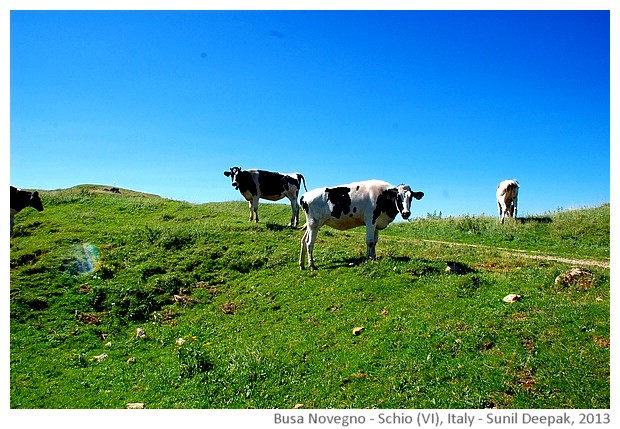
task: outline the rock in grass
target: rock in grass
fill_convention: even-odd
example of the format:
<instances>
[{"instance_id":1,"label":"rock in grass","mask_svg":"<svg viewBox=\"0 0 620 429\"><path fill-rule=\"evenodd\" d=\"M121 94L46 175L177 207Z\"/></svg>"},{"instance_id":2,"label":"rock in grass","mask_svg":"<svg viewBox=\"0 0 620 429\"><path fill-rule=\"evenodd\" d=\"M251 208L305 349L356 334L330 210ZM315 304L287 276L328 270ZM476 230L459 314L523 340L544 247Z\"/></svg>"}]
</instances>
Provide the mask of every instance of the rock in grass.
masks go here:
<instances>
[{"instance_id":1,"label":"rock in grass","mask_svg":"<svg viewBox=\"0 0 620 429\"><path fill-rule=\"evenodd\" d=\"M141 328L137 328L136 335L137 338L145 338L146 335L144 330Z\"/></svg>"},{"instance_id":2,"label":"rock in grass","mask_svg":"<svg viewBox=\"0 0 620 429\"><path fill-rule=\"evenodd\" d=\"M353 327L353 332L352 332L354 336L356 336L360 334L364 329L364 327L355 327L354 329Z\"/></svg>"},{"instance_id":3,"label":"rock in grass","mask_svg":"<svg viewBox=\"0 0 620 429\"><path fill-rule=\"evenodd\" d=\"M143 403L127 403L126 408L127 409L143 409L145 408L145 404Z\"/></svg>"},{"instance_id":4,"label":"rock in grass","mask_svg":"<svg viewBox=\"0 0 620 429\"><path fill-rule=\"evenodd\" d=\"M518 294L513 294L515 293L507 295L503 299L503 301L507 303L513 303L521 300L522 298L522 296Z\"/></svg>"},{"instance_id":5,"label":"rock in grass","mask_svg":"<svg viewBox=\"0 0 620 429\"><path fill-rule=\"evenodd\" d=\"M231 302L227 302L222 305L222 312L226 313L224 314L229 314L234 315L236 312L237 311L237 307L235 303Z\"/></svg>"},{"instance_id":6,"label":"rock in grass","mask_svg":"<svg viewBox=\"0 0 620 429\"><path fill-rule=\"evenodd\" d=\"M573 267L564 273L557 276L555 280L555 286L561 286L566 287L575 286L579 289L588 289L592 286L594 279L594 275L589 271L581 268Z\"/></svg>"},{"instance_id":7,"label":"rock in grass","mask_svg":"<svg viewBox=\"0 0 620 429\"><path fill-rule=\"evenodd\" d=\"M94 356L93 359L94 361L99 362L103 361L104 359L108 357L108 355L104 353L105 354L97 355L99 356Z\"/></svg>"}]
</instances>

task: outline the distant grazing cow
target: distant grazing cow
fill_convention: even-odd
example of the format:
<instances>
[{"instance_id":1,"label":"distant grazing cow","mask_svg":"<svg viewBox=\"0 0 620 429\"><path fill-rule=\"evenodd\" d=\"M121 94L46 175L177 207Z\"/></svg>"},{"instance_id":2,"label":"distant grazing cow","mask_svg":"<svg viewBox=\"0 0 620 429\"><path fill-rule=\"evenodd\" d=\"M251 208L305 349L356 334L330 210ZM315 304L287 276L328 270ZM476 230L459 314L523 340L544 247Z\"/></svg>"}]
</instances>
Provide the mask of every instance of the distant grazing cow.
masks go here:
<instances>
[{"instance_id":1,"label":"distant grazing cow","mask_svg":"<svg viewBox=\"0 0 620 429\"><path fill-rule=\"evenodd\" d=\"M10 185L10 218L11 232L12 234L14 223L14 216L29 205L39 211L43 211L43 206L40 198L38 192L31 192L20 190Z\"/></svg>"},{"instance_id":2,"label":"distant grazing cow","mask_svg":"<svg viewBox=\"0 0 620 429\"><path fill-rule=\"evenodd\" d=\"M245 171L238 167L232 167L229 171L225 171L224 175L231 178L232 184L244 197L249 202L250 214L250 221L254 220L258 223L259 219L258 214L259 198L272 201L276 201L286 197L290 200L292 211L292 215L289 226L297 226L299 221L299 205L297 200L302 182L306 191L305 178L300 173L286 174L253 169Z\"/></svg>"},{"instance_id":3,"label":"distant grazing cow","mask_svg":"<svg viewBox=\"0 0 620 429\"><path fill-rule=\"evenodd\" d=\"M309 269L316 269L313 259L313 249L319 229L324 225L328 225L336 229L344 230L363 225L366 227L367 258L375 258L375 249L378 239L378 231L384 229L394 220L399 212L404 220L410 217L410 208L413 198L420 200L424 196L424 192L412 192L408 185L394 186L386 182L375 180L370 180L329 188L321 188L305 193L301 199L301 205L305 212L307 220L305 233L301 241L301 250L299 262L301 269L305 269L304 260L307 252Z\"/></svg>"},{"instance_id":4,"label":"distant grazing cow","mask_svg":"<svg viewBox=\"0 0 620 429\"><path fill-rule=\"evenodd\" d=\"M517 215L517 203L519 187L519 182L515 179L513 180L505 180L500 183L497 188L496 195L498 207L498 214L500 222L503 224L506 215L515 219Z\"/></svg>"}]
</instances>

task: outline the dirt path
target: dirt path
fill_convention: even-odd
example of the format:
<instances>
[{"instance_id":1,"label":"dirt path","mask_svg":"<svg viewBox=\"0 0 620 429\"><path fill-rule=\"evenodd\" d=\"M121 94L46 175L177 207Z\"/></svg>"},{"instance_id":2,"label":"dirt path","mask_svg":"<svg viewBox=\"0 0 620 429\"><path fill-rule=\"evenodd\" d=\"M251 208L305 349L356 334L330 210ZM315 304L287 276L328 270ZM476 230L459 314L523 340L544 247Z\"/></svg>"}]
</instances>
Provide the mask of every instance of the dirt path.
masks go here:
<instances>
[{"instance_id":1,"label":"dirt path","mask_svg":"<svg viewBox=\"0 0 620 429\"><path fill-rule=\"evenodd\" d=\"M533 259L559 262L573 265L592 266L609 269L610 267L610 262L593 260L587 260L573 259L554 256L529 253L526 251L485 245L473 244L450 242L435 240L422 239L417 241L440 244L453 246L457 246L479 248L500 250L508 253L512 255Z\"/></svg>"}]
</instances>

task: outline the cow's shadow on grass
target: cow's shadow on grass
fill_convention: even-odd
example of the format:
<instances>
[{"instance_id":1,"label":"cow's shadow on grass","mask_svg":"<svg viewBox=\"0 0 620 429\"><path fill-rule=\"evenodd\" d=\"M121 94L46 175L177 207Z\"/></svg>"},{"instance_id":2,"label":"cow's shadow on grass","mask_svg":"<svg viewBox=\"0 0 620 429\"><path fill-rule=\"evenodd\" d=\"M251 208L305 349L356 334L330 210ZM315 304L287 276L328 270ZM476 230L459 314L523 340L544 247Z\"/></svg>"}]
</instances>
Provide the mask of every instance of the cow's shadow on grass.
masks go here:
<instances>
[{"instance_id":1,"label":"cow's shadow on grass","mask_svg":"<svg viewBox=\"0 0 620 429\"><path fill-rule=\"evenodd\" d=\"M345 267L352 267L359 266L369 260L365 257L362 256L358 257L350 257L337 260L330 261L330 264L324 267L330 269L336 268Z\"/></svg>"},{"instance_id":2,"label":"cow's shadow on grass","mask_svg":"<svg viewBox=\"0 0 620 429\"><path fill-rule=\"evenodd\" d=\"M265 223L265 228L270 231L280 232L282 231L294 229L296 229L292 227L287 225L285 225L269 222Z\"/></svg>"},{"instance_id":3,"label":"cow's shadow on grass","mask_svg":"<svg viewBox=\"0 0 620 429\"><path fill-rule=\"evenodd\" d=\"M529 216L527 217L523 217L519 218L518 216L515 221L521 224L526 224L530 223L535 224L548 224L552 223L552 218L547 216Z\"/></svg>"},{"instance_id":4,"label":"cow's shadow on grass","mask_svg":"<svg viewBox=\"0 0 620 429\"><path fill-rule=\"evenodd\" d=\"M474 273L476 272L476 270L460 262L452 261L446 261L446 265L445 272L460 275Z\"/></svg>"},{"instance_id":5,"label":"cow's shadow on grass","mask_svg":"<svg viewBox=\"0 0 620 429\"><path fill-rule=\"evenodd\" d=\"M409 264L406 270L412 273L416 277L432 274L438 274L443 273L457 275L475 274L479 271L463 263L456 261L435 261L405 256L382 256L375 259L368 259L364 256L348 257L333 260L324 268L329 269L348 267L356 267L361 266L366 263L383 262L398 264Z\"/></svg>"},{"instance_id":6,"label":"cow's shadow on grass","mask_svg":"<svg viewBox=\"0 0 620 429\"><path fill-rule=\"evenodd\" d=\"M326 265L326 268L353 267L360 266L366 263L371 263L381 261L389 261L405 263L412 261L413 259L409 257L380 257L372 259L369 259L364 256L360 256L358 257L348 257L334 260L330 261L329 265Z\"/></svg>"}]
</instances>

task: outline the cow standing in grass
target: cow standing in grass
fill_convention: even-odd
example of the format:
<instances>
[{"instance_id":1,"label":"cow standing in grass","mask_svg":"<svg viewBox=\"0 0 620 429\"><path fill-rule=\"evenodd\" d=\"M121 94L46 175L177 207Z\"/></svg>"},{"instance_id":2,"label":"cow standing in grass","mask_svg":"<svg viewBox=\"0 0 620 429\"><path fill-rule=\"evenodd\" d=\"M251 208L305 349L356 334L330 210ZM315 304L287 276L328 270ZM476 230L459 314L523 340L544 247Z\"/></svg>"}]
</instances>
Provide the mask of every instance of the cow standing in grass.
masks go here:
<instances>
[{"instance_id":1,"label":"cow standing in grass","mask_svg":"<svg viewBox=\"0 0 620 429\"><path fill-rule=\"evenodd\" d=\"M407 220L411 213L410 208L413 198L420 200L424 196L424 192L413 192L408 185L394 186L386 182L375 180L369 180L328 188L321 188L305 193L301 199L301 205L305 212L307 220L305 233L301 241L301 249L299 263L301 269L305 268L304 260L307 253L309 269L316 269L313 258L313 249L319 229L324 225L328 225L335 229L344 230L363 225L366 227L367 258L371 259L375 257L375 249L378 239L378 231L387 227L400 212L403 219Z\"/></svg>"},{"instance_id":2,"label":"cow standing in grass","mask_svg":"<svg viewBox=\"0 0 620 429\"><path fill-rule=\"evenodd\" d=\"M517 215L517 203L519 187L519 182L515 179L511 180L505 180L500 183L497 188L496 193L499 220L503 225L506 215L515 219Z\"/></svg>"},{"instance_id":3,"label":"cow standing in grass","mask_svg":"<svg viewBox=\"0 0 620 429\"><path fill-rule=\"evenodd\" d=\"M37 191L33 192L23 191L10 185L10 217L11 235L13 231L14 218L17 213L29 206L34 208L39 211L43 211L43 205L41 200Z\"/></svg>"},{"instance_id":4,"label":"cow standing in grass","mask_svg":"<svg viewBox=\"0 0 620 429\"><path fill-rule=\"evenodd\" d=\"M289 199L291 204L292 214L291 220L288 226L297 226L299 221L299 208L298 197L302 181L306 191L305 178L300 173L286 174L253 169L249 170L243 170L238 167L232 167L229 171L225 171L224 175L231 178L233 187L239 191L249 203L250 213L250 221L259 222L258 212L259 200L260 198L272 201L277 201L285 197Z\"/></svg>"}]
</instances>

